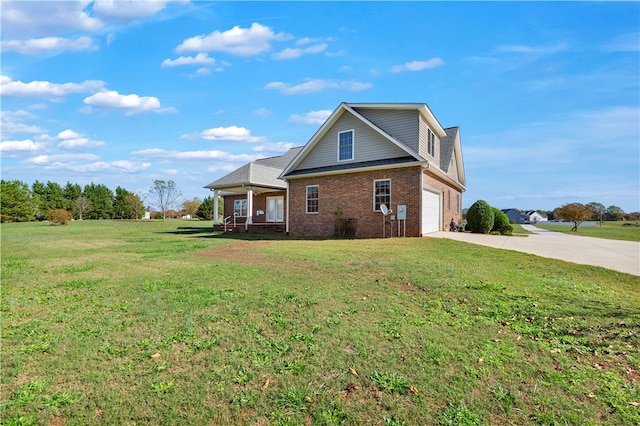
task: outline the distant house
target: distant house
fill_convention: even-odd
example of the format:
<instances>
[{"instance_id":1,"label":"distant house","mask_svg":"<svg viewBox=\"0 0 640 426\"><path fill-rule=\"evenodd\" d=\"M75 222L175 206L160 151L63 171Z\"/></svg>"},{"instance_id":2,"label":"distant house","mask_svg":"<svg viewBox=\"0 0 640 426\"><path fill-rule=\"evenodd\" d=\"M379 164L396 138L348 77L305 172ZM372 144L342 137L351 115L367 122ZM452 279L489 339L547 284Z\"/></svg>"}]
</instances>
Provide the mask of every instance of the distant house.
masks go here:
<instances>
[{"instance_id":1,"label":"distant house","mask_svg":"<svg viewBox=\"0 0 640 426\"><path fill-rule=\"evenodd\" d=\"M523 222L524 224L527 219L527 215L526 217L520 210L514 208L511 208L507 209L502 209L501 211L506 214L509 219L509 222L512 223L522 224Z\"/></svg>"},{"instance_id":2,"label":"distant house","mask_svg":"<svg viewBox=\"0 0 640 426\"><path fill-rule=\"evenodd\" d=\"M530 211L524 211L523 214L528 217L528 222L533 222L548 221L548 220L547 216L541 214L536 211Z\"/></svg>"},{"instance_id":3,"label":"distant house","mask_svg":"<svg viewBox=\"0 0 640 426\"><path fill-rule=\"evenodd\" d=\"M365 238L401 235L416 236L447 229L451 219L458 223L461 219L462 194L466 188L459 127L443 128L426 104L414 103L390 104L361 104L341 103L304 147L294 148L282 156L259 160L248 164L205 186L215 192L214 205L220 195L224 200L224 214L228 225L243 223L247 230L265 231L267 225L283 227L291 236L333 236L338 230L338 223L347 223L352 235ZM219 225L217 217L213 224Z\"/></svg>"},{"instance_id":4,"label":"distant house","mask_svg":"<svg viewBox=\"0 0 640 426\"><path fill-rule=\"evenodd\" d=\"M508 209L502 209L501 211L505 213L509 219L510 223L517 223L519 224L537 222L543 221L547 221L549 219L547 217L541 214L536 211L528 210L530 211L521 211L514 208Z\"/></svg>"}]
</instances>

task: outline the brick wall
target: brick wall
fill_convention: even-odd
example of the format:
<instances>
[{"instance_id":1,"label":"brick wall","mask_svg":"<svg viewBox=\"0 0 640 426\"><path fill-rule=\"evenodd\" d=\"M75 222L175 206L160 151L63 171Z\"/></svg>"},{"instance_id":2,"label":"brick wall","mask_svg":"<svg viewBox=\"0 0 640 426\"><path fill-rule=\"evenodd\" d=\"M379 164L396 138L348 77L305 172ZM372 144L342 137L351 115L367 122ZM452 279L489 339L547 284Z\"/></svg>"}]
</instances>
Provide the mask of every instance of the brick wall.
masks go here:
<instances>
[{"instance_id":1,"label":"brick wall","mask_svg":"<svg viewBox=\"0 0 640 426\"><path fill-rule=\"evenodd\" d=\"M420 166L395 169L296 179L290 181L289 228L290 236L334 236L336 212L339 207L345 220L351 218L357 219L356 238L382 238L382 213L373 211L373 202L374 180L383 179L391 179L391 207L394 215L398 204L407 204L406 236L420 236L421 170ZM319 185L319 214L306 214L306 189L307 185ZM387 236L397 233L397 222L391 223L388 215L386 226Z\"/></svg>"},{"instance_id":2,"label":"brick wall","mask_svg":"<svg viewBox=\"0 0 640 426\"><path fill-rule=\"evenodd\" d=\"M424 184L442 191L442 230L448 231L452 217L457 224L460 224L462 217L462 192L452 187L427 169L423 171L423 180ZM459 197L459 203L457 211L456 210L456 193Z\"/></svg>"}]
</instances>

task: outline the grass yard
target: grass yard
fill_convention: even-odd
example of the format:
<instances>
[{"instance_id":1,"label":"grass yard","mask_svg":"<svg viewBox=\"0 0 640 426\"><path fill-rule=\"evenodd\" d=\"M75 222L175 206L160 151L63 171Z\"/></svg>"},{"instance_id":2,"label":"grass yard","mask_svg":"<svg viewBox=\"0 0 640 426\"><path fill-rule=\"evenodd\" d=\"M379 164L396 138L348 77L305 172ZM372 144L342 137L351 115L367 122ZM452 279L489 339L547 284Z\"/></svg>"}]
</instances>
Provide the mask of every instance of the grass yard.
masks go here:
<instances>
[{"instance_id":1,"label":"grass yard","mask_svg":"<svg viewBox=\"0 0 640 426\"><path fill-rule=\"evenodd\" d=\"M441 239L329 240L268 239L213 236L208 223L177 221L86 221L58 227L41 223L1 224L2 275L1 424L225 425L230 424L284 425L293 424L334 425L475 425L540 424L633 425L640 424L640 278L606 269L568 263Z\"/></svg>"},{"instance_id":2,"label":"grass yard","mask_svg":"<svg viewBox=\"0 0 640 426\"><path fill-rule=\"evenodd\" d=\"M640 222L636 221L618 221L610 222L603 222L602 227L599 223L594 226L579 226L577 232L571 232L572 222L565 225L545 225L538 222L535 226L543 229L575 235L619 240L640 241Z\"/></svg>"}]
</instances>

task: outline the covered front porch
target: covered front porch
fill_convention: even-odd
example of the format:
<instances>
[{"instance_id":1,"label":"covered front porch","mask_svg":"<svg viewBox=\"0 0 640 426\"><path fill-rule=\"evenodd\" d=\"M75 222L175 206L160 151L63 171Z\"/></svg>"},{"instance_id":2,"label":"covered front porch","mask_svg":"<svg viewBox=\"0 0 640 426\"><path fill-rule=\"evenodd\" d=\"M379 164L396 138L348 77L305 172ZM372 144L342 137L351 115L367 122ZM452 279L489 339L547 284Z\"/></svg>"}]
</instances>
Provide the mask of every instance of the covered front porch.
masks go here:
<instances>
[{"instance_id":1,"label":"covered front porch","mask_svg":"<svg viewBox=\"0 0 640 426\"><path fill-rule=\"evenodd\" d=\"M213 223L214 229L238 232L281 233L286 232L287 208L287 183L279 177L283 169L302 148L292 148L282 156L272 157L261 159L248 163L204 187L213 191L214 216ZM223 202L223 213L221 218L217 214L220 202Z\"/></svg>"},{"instance_id":2,"label":"covered front porch","mask_svg":"<svg viewBox=\"0 0 640 426\"><path fill-rule=\"evenodd\" d=\"M286 191L278 188L253 186L234 188L214 189L214 211L219 211L219 202L223 203L223 216L214 215L213 225L215 230L229 232L245 232L277 234L286 232Z\"/></svg>"}]
</instances>

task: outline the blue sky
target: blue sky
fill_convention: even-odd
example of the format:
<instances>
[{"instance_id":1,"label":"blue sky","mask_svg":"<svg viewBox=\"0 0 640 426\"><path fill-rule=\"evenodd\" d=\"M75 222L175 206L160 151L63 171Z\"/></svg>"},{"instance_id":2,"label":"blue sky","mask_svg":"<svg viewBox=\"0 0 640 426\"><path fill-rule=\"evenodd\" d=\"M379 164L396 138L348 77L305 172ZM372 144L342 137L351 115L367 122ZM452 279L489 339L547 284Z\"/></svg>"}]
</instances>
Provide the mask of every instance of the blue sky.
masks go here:
<instances>
[{"instance_id":1,"label":"blue sky","mask_svg":"<svg viewBox=\"0 0 640 426\"><path fill-rule=\"evenodd\" d=\"M0 1L1 23L2 179L86 184L93 182L146 194L154 179L174 180L186 199L211 195L203 186L253 159L281 154L290 147L304 145L340 102L426 102L444 127L460 126L468 191L462 196L466 207L480 198L499 208L552 209L570 202L593 202L619 206L627 212L640 210L640 2L533 2L208 2L122 1L42 2Z\"/></svg>"}]
</instances>

